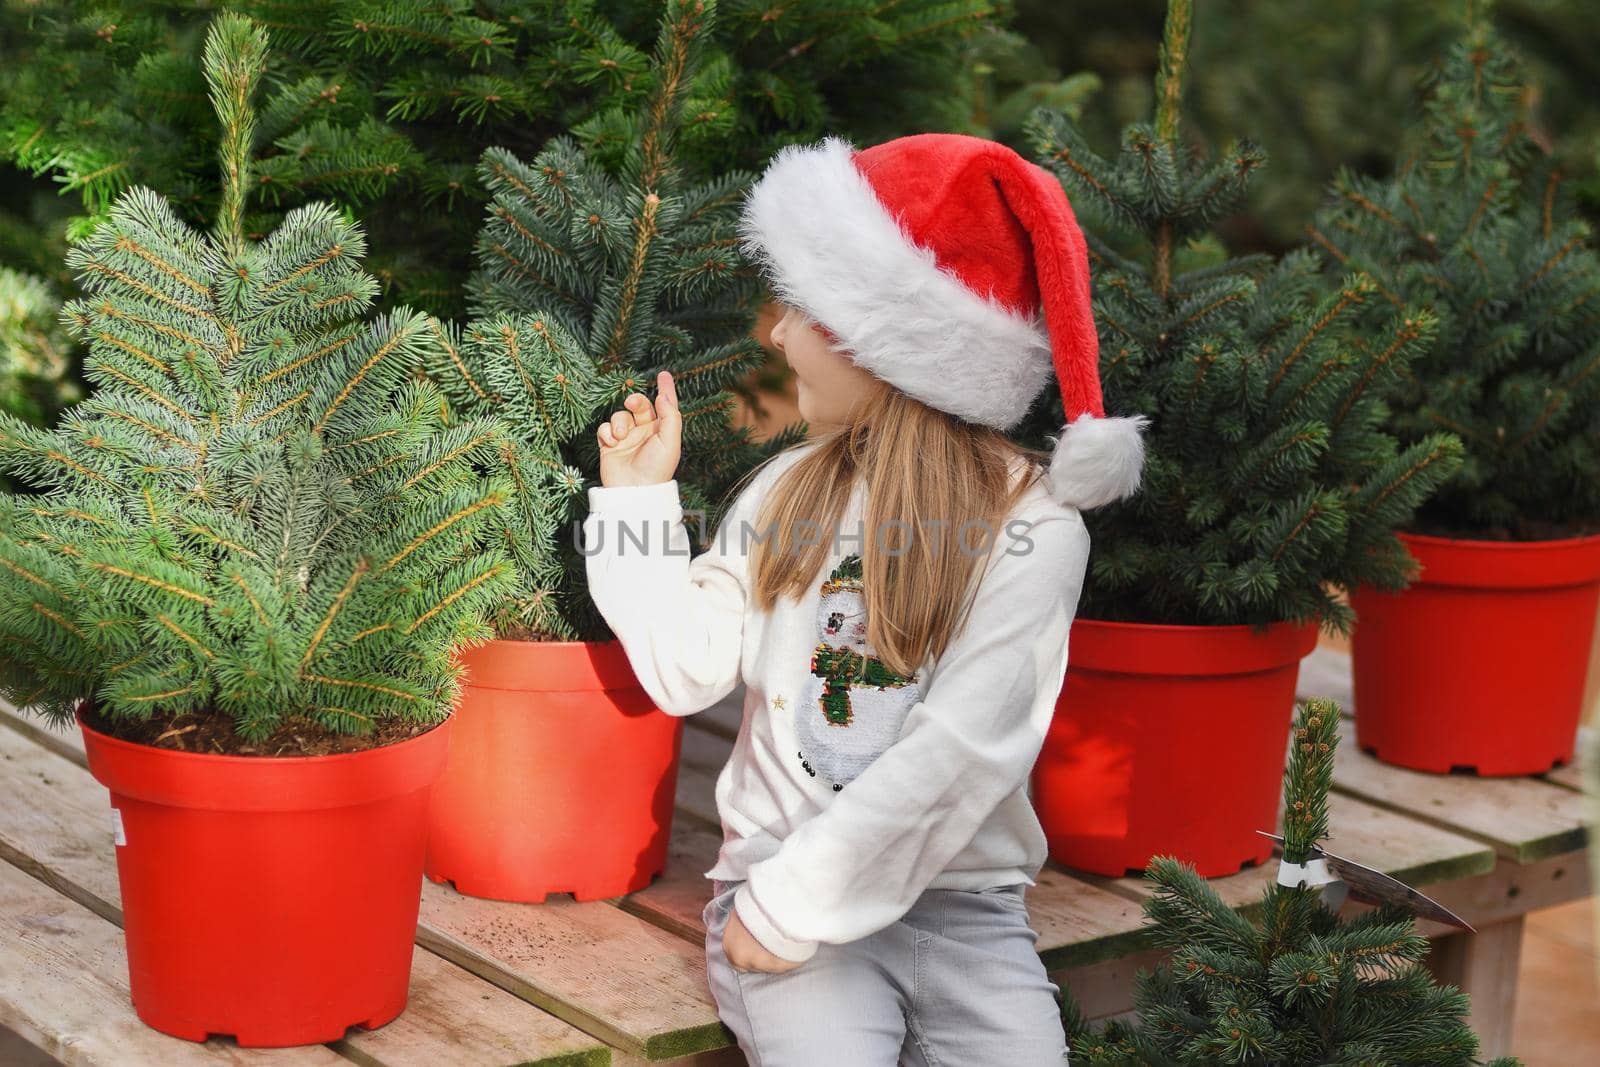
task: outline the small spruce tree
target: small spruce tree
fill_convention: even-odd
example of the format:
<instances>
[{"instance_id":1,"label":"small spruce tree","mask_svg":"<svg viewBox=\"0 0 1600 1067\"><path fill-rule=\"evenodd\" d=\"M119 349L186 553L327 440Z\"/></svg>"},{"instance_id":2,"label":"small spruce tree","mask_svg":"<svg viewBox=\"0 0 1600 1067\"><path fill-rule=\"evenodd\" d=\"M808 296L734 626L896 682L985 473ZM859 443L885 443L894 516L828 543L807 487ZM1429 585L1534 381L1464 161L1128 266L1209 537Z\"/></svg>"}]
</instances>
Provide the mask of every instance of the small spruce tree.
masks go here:
<instances>
[{"instance_id":1,"label":"small spruce tree","mask_svg":"<svg viewBox=\"0 0 1600 1067\"><path fill-rule=\"evenodd\" d=\"M1417 1065L1448 1067L1478 1063L1479 1042L1465 1021L1470 999L1454 986L1437 984L1423 962L1430 948L1407 909L1384 904L1344 922L1324 904L1319 887L1269 885L1262 898L1259 926L1228 906L1191 866L1170 856L1154 857L1144 876L1155 886L1143 909L1155 943L1174 952L1153 970L1140 969L1135 979L1136 1025L1113 1020L1098 1031L1088 1025L1075 1001L1064 990L1063 1017L1076 1063L1114 1065L1246 1064L1267 1067ZM1334 702L1315 698L1298 704L1289 762L1284 776L1283 860L1303 864L1329 832L1327 796L1332 780L1340 711ZM1492 1067L1517 1067L1516 1058L1499 1058Z\"/></svg>"},{"instance_id":2,"label":"small spruce tree","mask_svg":"<svg viewBox=\"0 0 1600 1067\"><path fill-rule=\"evenodd\" d=\"M468 291L477 316L462 329L440 325L441 343L428 367L459 414L492 414L510 426L514 438L501 445L501 465L516 486L515 505L500 538L519 565L520 587L494 619L501 637L599 641L611 633L586 593L583 556L573 541L585 489L597 476L600 459L592 428L634 390L651 390L659 369L670 369L678 386L684 424L683 456L677 474L687 512L700 511L705 523L691 525L691 538L707 539L717 523L715 500L756 463L804 438L803 422L759 443L729 422L733 401L729 388L767 358L751 334L751 307L760 279L738 250L739 203L752 175L738 170L708 181L691 181L676 161L680 136L692 117L691 91L719 13L714 0L668 0L650 72L655 94L616 135L626 149L615 177L570 137L557 136L528 164L501 147L485 152L479 171L492 199L476 245L477 266Z\"/></svg>"},{"instance_id":3,"label":"small spruce tree","mask_svg":"<svg viewBox=\"0 0 1600 1067\"><path fill-rule=\"evenodd\" d=\"M434 337L426 316L403 308L368 320L377 282L360 269L363 234L325 203L298 208L263 242L248 241L241 226L255 113L250 99L265 66L266 34L241 15L223 14L206 37L205 73L222 131L223 197L213 234L196 232L156 193L138 186L117 199L106 221L69 258L88 295L63 308L65 326L89 345L88 375L97 388L48 433L0 413L0 466L39 489L32 495L0 495L0 693L64 723L82 698L115 722L191 715L224 719L248 743L298 718L335 733L367 734L386 718L435 723L448 715L460 681L452 648L488 636L484 615L512 587L512 563L486 540L510 496L506 480L477 475L503 433L490 419L442 425L440 393L416 374Z\"/></svg>"},{"instance_id":4,"label":"small spruce tree","mask_svg":"<svg viewBox=\"0 0 1600 1067\"><path fill-rule=\"evenodd\" d=\"M1364 345L1352 337L1356 310L1379 300L1373 279L1352 271L1333 294L1320 293L1320 264L1311 249L1298 249L1283 257L1226 255L1209 230L1239 203L1266 158L1254 144L1238 141L1209 162L1180 137L1179 120L1191 20L1190 0L1173 0L1168 9L1154 121L1128 125L1114 163L1098 157L1066 116L1040 108L1026 127L1039 161L1059 175L1086 221L1106 411L1150 415L1143 486L1138 494L1085 516L1096 545L1080 611L1086 618L1171 624L1257 624L1320 620L1347 634L1354 616L1326 585L1403 586L1408 558L1393 532L1460 462L1460 444L1445 432L1428 435L1402 448L1382 428L1381 389L1426 348L1437 326L1425 309L1410 306L1387 314ZM1059 397L1052 391L1023 427L1034 438L1062 425ZM1143 250L1137 258L1117 253L1103 237Z\"/></svg>"},{"instance_id":5,"label":"small spruce tree","mask_svg":"<svg viewBox=\"0 0 1600 1067\"><path fill-rule=\"evenodd\" d=\"M1427 91L1420 120L1409 127L1407 153L1394 175L1376 180L1342 168L1310 233L1339 270L1362 270L1376 281L1379 295L1365 320L1385 309L1425 303L1441 326L1388 394L1391 430L1407 445L1444 428L1465 444L1466 461L1417 515L1417 532L1481 539L1534 540L1600 532L1600 264L1589 225L1575 213L1570 187L1526 127L1518 61L1489 26L1484 5L1469 15L1462 36L1422 82Z\"/></svg>"}]
</instances>

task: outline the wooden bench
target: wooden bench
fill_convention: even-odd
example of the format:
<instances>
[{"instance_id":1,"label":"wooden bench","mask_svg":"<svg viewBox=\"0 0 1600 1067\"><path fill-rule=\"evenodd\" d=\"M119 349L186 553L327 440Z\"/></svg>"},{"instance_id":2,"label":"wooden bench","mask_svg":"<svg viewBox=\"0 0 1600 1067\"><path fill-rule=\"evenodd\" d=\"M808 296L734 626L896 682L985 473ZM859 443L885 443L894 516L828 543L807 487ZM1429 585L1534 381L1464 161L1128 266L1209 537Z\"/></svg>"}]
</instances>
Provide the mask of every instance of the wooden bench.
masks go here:
<instances>
[{"instance_id":1,"label":"wooden bench","mask_svg":"<svg viewBox=\"0 0 1600 1067\"><path fill-rule=\"evenodd\" d=\"M373 1032L352 1029L340 1042L293 1050L244 1050L222 1037L197 1045L161 1035L139 1023L129 1003L107 792L86 772L79 735L48 732L37 721L0 706L0 1025L67 1064L295 1063L546 1065L670 1063L684 1067L732 1067L745 1061L718 1017L705 979L702 916L721 833L712 790L740 723L742 693L686 721L668 869L646 889L613 900L581 903L560 896L535 906L477 900L425 881L409 1007L399 1019ZM1590 893L1584 799L1576 767L1518 780L1418 774L1380 764L1356 749L1351 735L1342 746L1335 776L1330 847L1422 887L1479 928L1475 935L1424 922L1439 975L1474 994L1474 1022L1488 1054L1507 1051L1524 914ZM1142 927L1143 880L1082 875L1051 863L1027 896L1038 949L1054 981L1069 987L1092 1018L1129 1012L1134 973L1162 958ZM1327 695L1349 705L1348 659L1320 649L1302 670L1301 695ZM1272 863L1211 882L1229 902L1250 911L1275 871Z\"/></svg>"}]
</instances>

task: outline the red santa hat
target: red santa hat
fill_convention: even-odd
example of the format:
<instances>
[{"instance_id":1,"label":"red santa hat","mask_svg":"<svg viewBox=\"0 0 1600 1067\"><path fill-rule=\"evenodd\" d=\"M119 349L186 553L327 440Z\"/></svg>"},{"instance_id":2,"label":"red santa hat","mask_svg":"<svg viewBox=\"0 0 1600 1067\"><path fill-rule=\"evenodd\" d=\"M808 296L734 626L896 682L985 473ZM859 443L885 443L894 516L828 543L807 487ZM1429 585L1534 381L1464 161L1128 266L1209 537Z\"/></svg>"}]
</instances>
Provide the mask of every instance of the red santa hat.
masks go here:
<instances>
[{"instance_id":1,"label":"red santa hat","mask_svg":"<svg viewBox=\"0 0 1600 1067\"><path fill-rule=\"evenodd\" d=\"M762 263L778 298L804 311L835 335L858 365L933 408L1008 432L1020 422L1055 372L1068 422L1053 443L1049 477L1052 498L1086 510L1135 493L1143 469L1145 416L1107 418L1103 411L1086 244L1064 191L1053 175L997 142L967 135L930 133L902 137L857 152L841 137L781 149L747 196L739 229L746 252Z\"/></svg>"}]
</instances>

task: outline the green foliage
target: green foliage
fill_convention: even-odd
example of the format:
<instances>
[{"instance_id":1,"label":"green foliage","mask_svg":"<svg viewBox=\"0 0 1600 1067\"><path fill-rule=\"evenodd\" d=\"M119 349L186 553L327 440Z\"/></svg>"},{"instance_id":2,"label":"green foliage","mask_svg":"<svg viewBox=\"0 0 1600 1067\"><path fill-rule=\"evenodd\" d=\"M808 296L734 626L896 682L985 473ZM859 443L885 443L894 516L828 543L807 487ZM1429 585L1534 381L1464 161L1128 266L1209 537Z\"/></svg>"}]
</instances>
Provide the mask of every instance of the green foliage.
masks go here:
<instances>
[{"instance_id":1,"label":"green foliage","mask_svg":"<svg viewBox=\"0 0 1600 1067\"><path fill-rule=\"evenodd\" d=\"M64 404L78 397L77 386L68 376L67 341L56 321L60 301L49 284L43 279L0 266L0 409L32 423L43 423Z\"/></svg>"},{"instance_id":2,"label":"green foliage","mask_svg":"<svg viewBox=\"0 0 1600 1067\"><path fill-rule=\"evenodd\" d=\"M217 711L247 739L260 740L293 715L335 731L365 734L383 717L435 722L447 716L460 682L453 647L489 636L483 616L512 585L511 561L485 540L510 496L505 480L477 476L503 431L486 419L443 425L439 390L418 378L419 364L435 342L428 317L405 308L367 318L378 284L359 267L366 245L361 231L324 203L297 208L261 243L246 240L226 207L213 237L185 225L171 202L139 186L115 200L103 225L73 247L68 260L87 294L62 308L64 326L89 346L88 376L97 388L47 433L0 413L0 467L39 489L36 495L0 497L0 692L65 720L77 699L92 698L108 715L140 720L161 713ZM266 35L244 18L225 13L208 34L204 68L223 129L224 205L249 181L250 98L265 62Z\"/></svg>"},{"instance_id":3,"label":"green foliage","mask_svg":"<svg viewBox=\"0 0 1600 1067\"><path fill-rule=\"evenodd\" d=\"M651 389L660 368L673 372L684 417L683 455L677 475L688 510L708 513L704 534L715 528L709 503L755 463L803 438L803 423L757 445L747 429L730 427L731 387L765 360L765 353L751 336L749 311L759 284L757 272L741 259L736 232L740 203L751 176L743 171L700 182L684 175L678 150L695 114L694 88L720 8L707 0L667 3L647 73L656 93L615 134L623 150L614 176L569 136L554 137L529 164L505 149L489 149L480 163L481 179L493 195L476 246L478 265L468 290L476 317L463 329L439 325L443 343L427 367L458 414L492 414L512 429L499 463L515 486L514 506L498 537L518 564L520 586L493 619L500 635L600 641L611 633L585 592L584 559L572 541L584 489L599 473L593 427L631 392Z\"/></svg>"},{"instance_id":4,"label":"green foliage","mask_svg":"<svg viewBox=\"0 0 1600 1067\"><path fill-rule=\"evenodd\" d=\"M1428 82L1423 119L1408 136L1406 157L1394 175L1379 181L1342 168L1313 233L1344 270L1363 270L1377 279L1383 306L1428 305L1441 322L1438 332L1390 395L1392 431L1404 442L1415 442L1442 428L1457 434L1466 447L1466 463L1417 516L1425 532L1518 540L1573 536L1562 524L1600 529L1600 265L1589 224L1574 215L1570 191L1531 136L1519 102L1523 95L1516 58L1481 17L1470 23Z\"/></svg>"},{"instance_id":5,"label":"green foliage","mask_svg":"<svg viewBox=\"0 0 1600 1067\"><path fill-rule=\"evenodd\" d=\"M1457 34L1462 2L1395 3L1390 0L1209 0L1194 33L1186 127L1212 144L1247 135L1271 151L1273 179L1253 187L1248 205L1225 225L1225 234L1233 248L1281 253L1303 239L1305 222L1321 205L1321 192L1341 165L1366 174L1388 173L1396 163L1413 104L1415 80L1434 62L1441 42ZM1600 38L1600 6L1586 0L1498 0L1491 14L1500 33L1526 56L1528 117L1534 136L1553 150L1579 190L1576 198L1592 224L1600 217L1600 111L1591 87L1600 83L1600 53L1587 45ZM1092 142L1113 141L1121 124L1149 113L1165 0L1018 0L1015 28L1038 49L1043 67L1032 79L1048 85L1063 71L1093 70L1105 86L1082 117Z\"/></svg>"},{"instance_id":6,"label":"green foliage","mask_svg":"<svg viewBox=\"0 0 1600 1067\"><path fill-rule=\"evenodd\" d=\"M374 267L393 297L439 313L456 313L483 191L472 180L483 150L499 145L526 159L554 136L569 135L603 168L620 162L635 113L658 94L651 54L663 6L620 0L226 0L199 6L174 0L34 0L0 5L0 156L57 182L95 215L135 182L162 188L191 223L213 217L218 189L208 165L215 143L198 62L203 28L212 7L245 11L273 29L276 49L254 139L259 163L245 198L247 234L264 235L294 206L326 197L373 220ZM1009 13L1009 0L793 0L780 4L729 3L692 82L682 87L681 165L702 180L728 167L757 167L782 143L846 131L868 143L923 127L958 125L971 110L970 91L957 75L968 39Z\"/></svg>"},{"instance_id":7,"label":"green foliage","mask_svg":"<svg viewBox=\"0 0 1600 1067\"><path fill-rule=\"evenodd\" d=\"M1141 969L1135 979L1136 1024L1114 1021L1096 1031L1069 995L1064 997L1063 1016L1076 1063L1114 1065L1245 1064L1275 1067L1308 1064L1370 1066L1412 1064L1445 1067L1477 1063L1478 1040L1466 1024L1470 999L1455 987L1437 985L1423 963L1430 943L1415 930L1413 916L1399 906L1382 905L1344 922L1324 904L1317 887L1268 885L1260 905L1260 922L1250 921L1225 903L1190 864L1160 855L1145 870L1154 890L1143 909L1155 943L1174 951L1152 971ZM1331 701L1314 699L1299 703L1284 791L1284 861L1301 863L1327 834L1327 796L1339 734L1339 707ZM1502 1057L1494 1067L1515 1067L1517 1060Z\"/></svg>"},{"instance_id":8,"label":"green foliage","mask_svg":"<svg viewBox=\"0 0 1600 1067\"><path fill-rule=\"evenodd\" d=\"M1127 126L1115 161L1101 159L1067 117L1041 108L1027 125L1036 158L1067 186L1090 247L1106 413L1149 415L1143 488L1132 497L1086 515L1096 545L1080 611L1089 618L1172 624L1258 624L1319 621L1347 634L1354 617L1328 585L1404 587L1411 561L1392 533L1459 463L1460 444L1447 434L1431 434L1403 448L1383 428L1382 390L1426 349L1438 325L1420 306L1389 313L1365 335L1356 334L1357 312L1380 301L1375 281L1352 271L1334 294L1320 292L1321 264L1313 251L1300 248L1277 260L1264 255L1227 257L1210 230L1237 206L1266 157L1249 141L1230 144L1213 160L1204 159L1179 137L1179 107L1189 32L1188 2L1172 4L1153 119ZM1054 392L1023 426L1030 437L1055 432L1064 420ZM1118 253L1112 243L1136 249L1136 256Z\"/></svg>"}]
</instances>

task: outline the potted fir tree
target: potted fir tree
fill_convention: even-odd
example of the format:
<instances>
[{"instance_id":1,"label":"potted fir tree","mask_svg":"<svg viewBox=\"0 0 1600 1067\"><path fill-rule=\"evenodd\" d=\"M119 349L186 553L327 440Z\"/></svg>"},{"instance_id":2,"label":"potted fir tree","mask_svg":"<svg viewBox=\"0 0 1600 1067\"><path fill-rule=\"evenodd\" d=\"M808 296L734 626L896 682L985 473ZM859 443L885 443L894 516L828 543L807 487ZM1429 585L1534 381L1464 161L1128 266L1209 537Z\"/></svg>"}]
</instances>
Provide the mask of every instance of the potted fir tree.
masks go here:
<instances>
[{"instance_id":1,"label":"potted fir tree","mask_svg":"<svg viewBox=\"0 0 1600 1067\"><path fill-rule=\"evenodd\" d=\"M513 506L497 535L517 565L518 586L491 614L495 639L461 653L470 677L455 721L450 762L435 791L426 873L470 895L538 903L555 891L589 901L641 890L666 866L683 719L662 711L640 685L623 650L585 592L580 504L599 464L594 426L665 367L679 384L687 438L679 477L687 509L705 517L690 530L704 544L714 528L707 492L724 490L754 464L800 439L800 426L759 445L729 423L730 386L765 360L750 331L755 274L738 257L736 230L743 172L696 184L680 175L673 152L716 8L705 0L674 0L666 5L653 67L654 89L648 107L607 117L626 150L618 173L609 172L569 137L554 137L530 165L501 148L485 152L479 173L492 195L469 296L477 317L460 330L438 323L441 346L429 366L457 414L493 413L512 429L496 461L514 484Z\"/></svg>"},{"instance_id":2,"label":"potted fir tree","mask_svg":"<svg viewBox=\"0 0 1600 1067\"><path fill-rule=\"evenodd\" d=\"M444 427L438 389L415 378L432 337L427 317L404 309L365 320L377 283L360 268L364 237L327 204L296 209L262 242L246 240L242 219L254 118L250 101L265 65L266 35L242 16L222 14L210 28L204 66L222 131L222 197L214 235L193 231L158 194L132 188L68 258L88 294L62 310L68 330L88 343L87 377L98 387L47 433L0 414L0 466L40 492L0 496L0 687L11 700L82 728L90 771L110 790L133 1005L153 1028L195 1041L222 1032L251 1047L325 1042L393 1019L406 1003L424 853L428 789L443 767L458 676L451 648L484 635L486 610L512 586L511 562L487 540L510 495L504 479L481 479L474 468L502 433L490 420Z\"/></svg>"},{"instance_id":3,"label":"potted fir tree","mask_svg":"<svg viewBox=\"0 0 1600 1067\"><path fill-rule=\"evenodd\" d=\"M1077 1063L1161 1067L1200 1063L1246 1063L1274 1067L1314 1064L1418 1063L1438 1067L1464 1067L1478 1062L1479 1041L1466 1022L1470 999L1456 987L1438 984L1424 965L1430 942L1416 932L1411 912L1386 903L1344 922L1322 899L1323 891L1298 879L1268 885L1259 908L1259 925L1227 906L1190 865L1167 855L1153 860L1146 875L1156 890L1143 907L1153 942L1174 952L1152 971L1140 970L1135 980L1136 1024L1113 1021L1098 1031L1090 1027L1070 995L1063 990L1063 1022ZM1339 705L1313 699L1299 705L1289 763L1283 778L1283 861L1305 865L1329 830L1327 802L1338 738ZM1515 1067L1520 1061L1509 1057L1494 1060L1489 1067Z\"/></svg>"},{"instance_id":4,"label":"potted fir tree","mask_svg":"<svg viewBox=\"0 0 1600 1067\"><path fill-rule=\"evenodd\" d=\"M1488 775L1538 773L1572 760L1600 588L1600 256L1549 158L1530 136L1516 61L1479 16L1436 69L1407 157L1393 176L1381 181L1342 171L1314 235L1342 265L1370 272L1379 282L1384 304L1426 302L1442 321L1438 334L1389 396L1391 431L1408 443L1443 427L1459 435L1467 462L1400 535L1421 573L1406 590L1352 589L1354 685L1358 744L1384 761L1438 773L1464 767Z\"/></svg>"},{"instance_id":5,"label":"potted fir tree","mask_svg":"<svg viewBox=\"0 0 1600 1067\"><path fill-rule=\"evenodd\" d=\"M1239 202L1264 156L1247 142L1206 163L1179 140L1179 104L1189 32L1190 3L1169 5L1153 121L1127 127L1115 163L1097 158L1068 119L1041 108L1026 126L1041 163L1061 177L1086 217L1106 408L1150 415L1143 486L1135 496L1086 513L1094 545L1058 710L1033 776L1033 797L1056 861L1109 876L1141 868L1157 853L1177 854L1211 877L1269 857L1271 844L1255 833L1275 811L1299 661L1315 645L1319 623L1346 630L1349 610L1329 593L1327 583L1398 582L1403 553L1391 532L1458 462L1459 444L1435 434L1402 449L1375 426L1379 385L1399 374L1432 334L1433 320L1411 308L1384 320L1382 342L1364 350L1350 343L1355 310L1378 299L1371 279L1352 273L1330 297L1314 298L1320 265L1309 248L1282 257L1227 258L1207 230ZM1059 408L1035 413L1041 430L1061 425Z\"/></svg>"}]
</instances>

